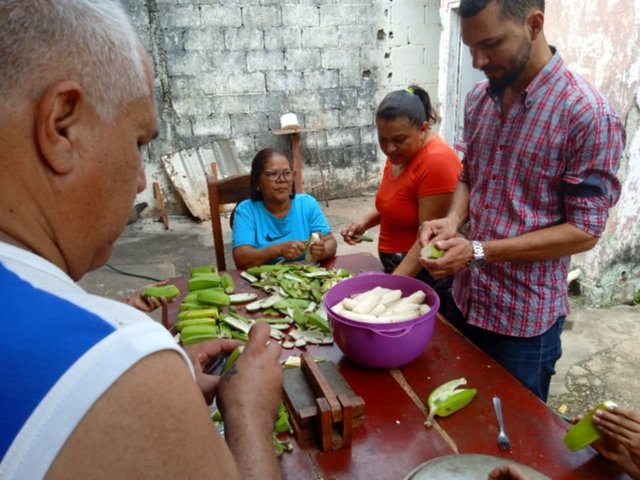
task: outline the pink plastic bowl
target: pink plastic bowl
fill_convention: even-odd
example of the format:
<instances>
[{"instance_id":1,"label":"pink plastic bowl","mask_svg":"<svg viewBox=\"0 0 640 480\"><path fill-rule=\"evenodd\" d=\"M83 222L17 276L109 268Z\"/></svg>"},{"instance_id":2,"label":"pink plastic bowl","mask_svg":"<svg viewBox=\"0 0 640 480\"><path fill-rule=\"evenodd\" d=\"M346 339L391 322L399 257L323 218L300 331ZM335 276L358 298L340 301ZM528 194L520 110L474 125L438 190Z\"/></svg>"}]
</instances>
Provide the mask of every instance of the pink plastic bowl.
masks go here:
<instances>
[{"instance_id":1,"label":"pink plastic bowl","mask_svg":"<svg viewBox=\"0 0 640 480\"><path fill-rule=\"evenodd\" d=\"M365 273L343 281L331 288L326 294L323 301L324 307L327 312L333 331L334 340L346 357L361 365L373 368L395 368L408 364L420 356L428 345L433 333L436 317L440 302L438 296L430 286L414 278L382 273ZM371 289L377 286L392 289L400 289L404 297L420 290L426 294L426 302L432 309L426 314L411 320L385 324L361 322L348 319L334 312L332 307L345 298Z\"/></svg>"}]
</instances>

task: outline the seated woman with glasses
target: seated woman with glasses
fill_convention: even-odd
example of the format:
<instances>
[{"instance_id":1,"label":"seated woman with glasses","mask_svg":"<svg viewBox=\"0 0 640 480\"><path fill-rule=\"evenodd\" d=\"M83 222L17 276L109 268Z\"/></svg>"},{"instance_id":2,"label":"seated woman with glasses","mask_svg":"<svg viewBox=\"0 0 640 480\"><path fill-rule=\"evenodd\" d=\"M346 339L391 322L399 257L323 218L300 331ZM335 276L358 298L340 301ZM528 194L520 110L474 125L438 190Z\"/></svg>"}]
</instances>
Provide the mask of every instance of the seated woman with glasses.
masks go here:
<instances>
[{"instance_id":1,"label":"seated woman with glasses","mask_svg":"<svg viewBox=\"0 0 640 480\"><path fill-rule=\"evenodd\" d=\"M309 244L311 255L314 261L321 261L335 256L337 243L318 202L309 194L296 194L294 184L295 173L287 156L277 150L266 148L257 153L252 162L250 178L251 190L251 198L240 202L235 209L232 225L232 237L233 257L236 267L242 269L261 264L304 260L307 243L313 233L318 233L319 237Z\"/></svg>"}]
</instances>

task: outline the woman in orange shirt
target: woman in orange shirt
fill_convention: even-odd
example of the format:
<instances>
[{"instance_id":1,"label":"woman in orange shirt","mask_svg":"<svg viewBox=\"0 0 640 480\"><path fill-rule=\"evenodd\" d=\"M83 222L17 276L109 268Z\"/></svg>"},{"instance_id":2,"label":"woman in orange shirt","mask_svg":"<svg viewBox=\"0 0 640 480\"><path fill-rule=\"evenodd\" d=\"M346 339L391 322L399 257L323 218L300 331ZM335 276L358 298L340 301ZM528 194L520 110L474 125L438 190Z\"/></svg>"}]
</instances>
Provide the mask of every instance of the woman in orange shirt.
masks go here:
<instances>
[{"instance_id":1,"label":"woman in orange shirt","mask_svg":"<svg viewBox=\"0 0 640 480\"><path fill-rule=\"evenodd\" d=\"M376 198L374 209L345 227L341 233L346 243L353 245L359 242L357 237L373 226L380 224L379 255L386 272L417 277L433 287L441 299L441 312L448 300L451 278L436 280L419 264L420 243L417 238L419 227L425 220L441 218L447 214L460 173L461 163L457 155L431 127L439 120L427 92L414 84L409 89L394 91L386 95L376 110L376 122L379 145L387 157L382 179Z\"/></svg>"}]
</instances>

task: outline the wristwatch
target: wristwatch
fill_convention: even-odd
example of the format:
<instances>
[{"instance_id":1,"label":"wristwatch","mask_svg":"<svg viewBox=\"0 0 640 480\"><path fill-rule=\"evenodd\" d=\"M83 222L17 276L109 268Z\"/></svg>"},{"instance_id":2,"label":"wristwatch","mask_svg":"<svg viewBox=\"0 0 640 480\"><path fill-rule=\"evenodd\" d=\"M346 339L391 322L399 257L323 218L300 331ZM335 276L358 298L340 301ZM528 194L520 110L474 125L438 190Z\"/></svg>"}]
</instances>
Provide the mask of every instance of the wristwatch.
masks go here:
<instances>
[{"instance_id":1,"label":"wristwatch","mask_svg":"<svg viewBox=\"0 0 640 480\"><path fill-rule=\"evenodd\" d=\"M471 245L473 250L473 260L471 261L469 266L472 268L481 268L486 264L486 260L483 248L481 242L473 240L475 241L471 241Z\"/></svg>"}]
</instances>

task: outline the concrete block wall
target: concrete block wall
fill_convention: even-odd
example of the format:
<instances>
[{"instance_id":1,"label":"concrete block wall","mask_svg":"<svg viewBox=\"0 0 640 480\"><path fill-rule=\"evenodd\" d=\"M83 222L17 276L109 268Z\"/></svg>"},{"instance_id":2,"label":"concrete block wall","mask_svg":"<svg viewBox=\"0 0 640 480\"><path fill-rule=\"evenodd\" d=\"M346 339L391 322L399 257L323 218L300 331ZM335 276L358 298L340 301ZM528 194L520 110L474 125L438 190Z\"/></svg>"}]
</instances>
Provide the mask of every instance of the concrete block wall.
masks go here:
<instances>
[{"instance_id":1,"label":"concrete block wall","mask_svg":"<svg viewBox=\"0 0 640 480\"><path fill-rule=\"evenodd\" d=\"M318 195L321 191L320 171L322 167L330 197L344 197L377 188L384 162L375 133L374 114L378 103L388 91L416 83L437 95L440 24L437 0L144 0L123 0L154 62L161 134L145 151L148 180L160 182L170 213L184 213L185 209L160 164L160 156L180 150L206 144L215 139L230 138L235 141L241 161L248 167L255 152L269 145L290 152L289 137L272 135L271 131L280 127L280 115L294 112L303 126L317 131L303 134L303 161L305 190ZM138 200L156 205L149 188Z\"/></svg>"}]
</instances>

